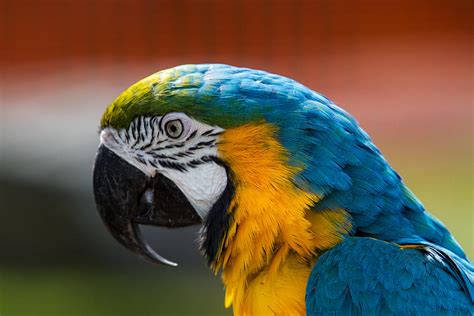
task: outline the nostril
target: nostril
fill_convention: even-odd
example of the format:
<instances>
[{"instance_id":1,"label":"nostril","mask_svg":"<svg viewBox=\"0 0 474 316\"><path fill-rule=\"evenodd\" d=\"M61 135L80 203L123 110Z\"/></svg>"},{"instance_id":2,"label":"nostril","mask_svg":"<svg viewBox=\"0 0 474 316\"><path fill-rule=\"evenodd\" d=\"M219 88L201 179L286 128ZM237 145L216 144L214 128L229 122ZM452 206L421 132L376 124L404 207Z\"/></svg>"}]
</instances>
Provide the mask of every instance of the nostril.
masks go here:
<instances>
[{"instance_id":1,"label":"nostril","mask_svg":"<svg viewBox=\"0 0 474 316\"><path fill-rule=\"evenodd\" d=\"M139 201L138 210L138 217L146 217L151 212L153 204L153 192L151 189L147 189L141 196Z\"/></svg>"}]
</instances>

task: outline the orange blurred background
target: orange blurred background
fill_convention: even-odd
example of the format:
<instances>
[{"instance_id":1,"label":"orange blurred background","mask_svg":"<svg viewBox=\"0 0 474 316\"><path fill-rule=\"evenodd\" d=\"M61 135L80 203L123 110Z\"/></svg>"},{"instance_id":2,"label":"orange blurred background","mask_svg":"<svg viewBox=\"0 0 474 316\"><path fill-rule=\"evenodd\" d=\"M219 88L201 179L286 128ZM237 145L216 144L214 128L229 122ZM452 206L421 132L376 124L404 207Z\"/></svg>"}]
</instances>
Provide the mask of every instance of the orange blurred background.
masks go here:
<instances>
[{"instance_id":1,"label":"orange blurred background","mask_svg":"<svg viewBox=\"0 0 474 316\"><path fill-rule=\"evenodd\" d=\"M2 213L11 219L0 224L0 253L8 255L0 264L5 276L5 295L0 311L7 315L28 315L30 311L22 302L30 300L40 307L34 314L62 315L146 314L160 309L156 305L170 305L167 314L225 314L219 280L208 273L193 244L195 231L176 232L150 231L150 236L169 258L187 262L177 271L163 270L131 257L110 238L95 212L91 189L91 168L98 141L97 129L102 111L126 86L156 71L184 63L223 63L266 70L290 77L325 95L354 115L429 211L446 223L470 256L474 255L472 180L473 109L472 26L474 5L472 1L341 1L278 0L272 1L240 1L196 0L177 1L85 0L0 0L1 142ZM120 278L126 272L146 271L135 283ZM143 286L151 276L166 284L167 288ZM194 307L191 311L181 304L170 304L177 296L184 302L194 298ZM200 295L188 291L198 284L205 289ZM172 277L181 278L180 282L162 281ZM112 294L106 299L97 288ZM62 305L53 304L58 296L62 297ZM131 297L133 303L116 303ZM121 288L121 295L109 287ZM112 265L114 270L103 276ZM163 236L170 239L163 245Z\"/></svg>"},{"instance_id":2,"label":"orange blurred background","mask_svg":"<svg viewBox=\"0 0 474 316\"><path fill-rule=\"evenodd\" d=\"M40 1L2 0L2 53L1 66L5 75L3 85L7 98L23 91L18 76L32 88L29 81L37 83L53 75L45 88L63 84L73 84L84 80L90 76L101 83L116 87L118 92L130 83L152 72L179 64L190 63L216 62L263 69L291 77L328 96L356 115L368 129L380 128L382 133L397 134L402 130L411 129L427 135L459 132L468 125L470 119L472 72L472 1L306 1L300 0L252 1L209 1L201 0L179 1L129 1L121 0L87 1L44 0ZM426 133L420 126L420 117L426 122L435 119L437 128Z\"/></svg>"}]
</instances>

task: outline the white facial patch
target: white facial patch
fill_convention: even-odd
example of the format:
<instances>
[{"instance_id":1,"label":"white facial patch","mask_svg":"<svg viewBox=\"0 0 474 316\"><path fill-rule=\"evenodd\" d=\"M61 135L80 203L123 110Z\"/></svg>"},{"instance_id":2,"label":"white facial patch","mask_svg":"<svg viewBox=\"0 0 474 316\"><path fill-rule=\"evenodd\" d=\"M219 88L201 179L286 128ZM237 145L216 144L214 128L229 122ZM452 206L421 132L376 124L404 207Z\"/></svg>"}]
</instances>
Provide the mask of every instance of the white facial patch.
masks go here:
<instances>
[{"instance_id":1,"label":"white facial patch","mask_svg":"<svg viewBox=\"0 0 474 316\"><path fill-rule=\"evenodd\" d=\"M139 117L132 121L127 129L121 129L117 130L109 127L103 129L100 135L100 143L108 148L123 159L143 172L150 177L155 176L158 172L173 181L186 197L201 218L204 218L219 198L227 186L227 176L225 168L217 160L218 155L216 143L219 134L223 132L223 128L208 125L192 119L182 113L169 113L161 117Z\"/></svg>"},{"instance_id":2,"label":"white facial patch","mask_svg":"<svg viewBox=\"0 0 474 316\"><path fill-rule=\"evenodd\" d=\"M179 188L193 206L201 218L204 218L223 192L227 184L227 177L225 169L221 166L214 163L202 164L199 168L190 169L186 172L170 172L166 169L163 173L166 177L172 180Z\"/></svg>"}]
</instances>

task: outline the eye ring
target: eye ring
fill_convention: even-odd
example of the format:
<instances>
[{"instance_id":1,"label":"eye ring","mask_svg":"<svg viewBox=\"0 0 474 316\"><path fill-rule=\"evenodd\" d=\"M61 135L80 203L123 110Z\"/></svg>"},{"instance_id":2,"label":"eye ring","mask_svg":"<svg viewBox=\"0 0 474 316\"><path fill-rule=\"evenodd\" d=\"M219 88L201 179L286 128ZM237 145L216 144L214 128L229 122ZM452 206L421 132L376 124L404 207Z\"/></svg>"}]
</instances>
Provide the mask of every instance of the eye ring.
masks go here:
<instances>
[{"instance_id":1,"label":"eye ring","mask_svg":"<svg viewBox=\"0 0 474 316\"><path fill-rule=\"evenodd\" d=\"M184 130L184 126L182 121L179 119L175 119L169 121L165 123L164 129L168 137L175 139L179 138L183 134Z\"/></svg>"}]
</instances>

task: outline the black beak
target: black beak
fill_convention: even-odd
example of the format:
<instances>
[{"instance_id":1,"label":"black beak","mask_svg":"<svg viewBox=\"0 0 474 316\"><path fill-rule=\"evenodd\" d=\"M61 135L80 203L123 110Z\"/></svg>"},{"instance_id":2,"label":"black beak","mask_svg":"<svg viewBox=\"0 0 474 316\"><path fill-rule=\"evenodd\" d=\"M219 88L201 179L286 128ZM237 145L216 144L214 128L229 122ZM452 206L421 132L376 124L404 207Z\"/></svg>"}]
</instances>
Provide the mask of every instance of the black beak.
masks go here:
<instances>
[{"instance_id":1,"label":"black beak","mask_svg":"<svg viewBox=\"0 0 474 316\"><path fill-rule=\"evenodd\" d=\"M141 171L121 158L105 146L101 145L96 156L93 175L93 182L95 199L98 211L103 221L115 239L127 248L152 262L174 266L178 265L158 255L144 240L139 229L139 224L173 227L182 227L201 223L201 219L184 195L172 181L160 174L153 177L149 177Z\"/></svg>"}]
</instances>

